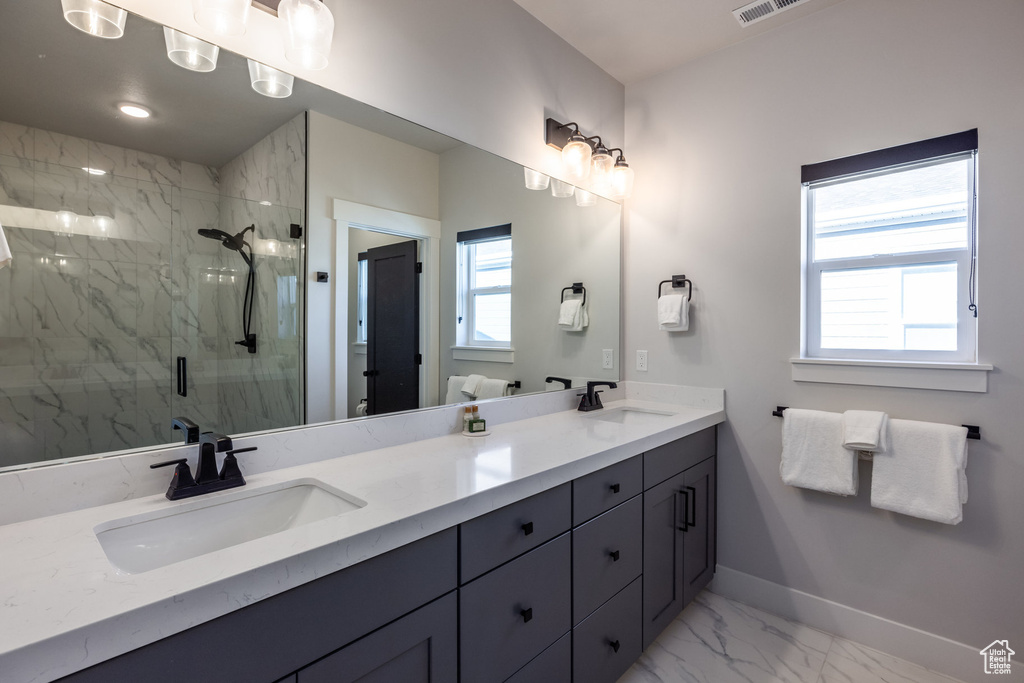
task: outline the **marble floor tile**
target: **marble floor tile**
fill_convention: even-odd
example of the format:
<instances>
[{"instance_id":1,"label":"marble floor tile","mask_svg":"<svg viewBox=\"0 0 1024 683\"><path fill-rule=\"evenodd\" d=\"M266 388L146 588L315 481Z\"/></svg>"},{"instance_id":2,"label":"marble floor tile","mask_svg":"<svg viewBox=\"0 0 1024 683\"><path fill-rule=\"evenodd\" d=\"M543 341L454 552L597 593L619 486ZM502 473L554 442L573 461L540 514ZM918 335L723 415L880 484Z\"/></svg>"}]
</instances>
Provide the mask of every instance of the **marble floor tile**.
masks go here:
<instances>
[{"instance_id":1,"label":"marble floor tile","mask_svg":"<svg viewBox=\"0 0 1024 683\"><path fill-rule=\"evenodd\" d=\"M830 635L724 598L705 591L669 626L618 683L816 683L831 642Z\"/></svg>"},{"instance_id":2,"label":"marble floor tile","mask_svg":"<svg viewBox=\"0 0 1024 683\"><path fill-rule=\"evenodd\" d=\"M880 652L854 642L836 637L828 654L820 678L820 683L875 683L881 681L888 683L959 683L956 679L928 670L918 665L885 653ZM979 673L982 668L979 662Z\"/></svg>"},{"instance_id":3,"label":"marble floor tile","mask_svg":"<svg viewBox=\"0 0 1024 683\"><path fill-rule=\"evenodd\" d=\"M784 682L835 683L961 683L955 679L928 670L918 665L806 626L704 591L657 639L618 683L776 683Z\"/></svg>"}]
</instances>

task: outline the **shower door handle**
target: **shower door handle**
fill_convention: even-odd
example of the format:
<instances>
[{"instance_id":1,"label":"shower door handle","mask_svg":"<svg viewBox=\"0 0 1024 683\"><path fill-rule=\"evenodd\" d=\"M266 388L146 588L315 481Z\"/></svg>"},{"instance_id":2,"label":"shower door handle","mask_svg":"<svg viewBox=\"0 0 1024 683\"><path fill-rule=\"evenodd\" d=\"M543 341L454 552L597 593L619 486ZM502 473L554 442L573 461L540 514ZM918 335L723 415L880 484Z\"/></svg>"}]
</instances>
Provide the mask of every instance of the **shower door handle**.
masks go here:
<instances>
[{"instance_id":1,"label":"shower door handle","mask_svg":"<svg viewBox=\"0 0 1024 683\"><path fill-rule=\"evenodd\" d=\"M186 357L180 355L177 359L177 394L182 397L187 397L187 362Z\"/></svg>"}]
</instances>

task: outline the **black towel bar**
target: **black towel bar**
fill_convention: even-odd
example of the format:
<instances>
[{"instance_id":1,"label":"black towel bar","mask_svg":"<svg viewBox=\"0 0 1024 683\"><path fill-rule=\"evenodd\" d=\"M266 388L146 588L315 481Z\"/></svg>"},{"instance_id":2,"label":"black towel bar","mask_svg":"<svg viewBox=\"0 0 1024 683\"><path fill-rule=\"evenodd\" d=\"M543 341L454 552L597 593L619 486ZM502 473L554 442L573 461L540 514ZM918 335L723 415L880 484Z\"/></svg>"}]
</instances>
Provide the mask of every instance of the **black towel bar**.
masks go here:
<instances>
[{"instance_id":1,"label":"black towel bar","mask_svg":"<svg viewBox=\"0 0 1024 683\"><path fill-rule=\"evenodd\" d=\"M581 306L586 304L586 289L581 281L573 284L569 287L566 287L561 290L561 302L565 302L565 292L570 291L574 294L581 294L582 292L583 297Z\"/></svg>"},{"instance_id":2,"label":"black towel bar","mask_svg":"<svg viewBox=\"0 0 1024 683\"><path fill-rule=\"evenodd\" d=\"M687 295L687 301L692 300L692 281L688 279L685 275L673 275L671 279L662 281L658 284L658 298L660 299L662 295L662 288L664 284L671 284L673 288L680 288L684 286L688 288Z\"/></svg>"},{"instance_id":3,"label":"black towel bar","mask_svg":"<svg viewBox=\"0 0 1024 683\"><path fill-rule=\"evenodd\" d=\"M980 426L974 425L960 425L968 429L967 439L977 440L981 440L980 430ZM789 407L785 406L777 406L775 410L773 410L771 414L776 417L783 417L783 413Z\"/></svg>"}]
</instances>

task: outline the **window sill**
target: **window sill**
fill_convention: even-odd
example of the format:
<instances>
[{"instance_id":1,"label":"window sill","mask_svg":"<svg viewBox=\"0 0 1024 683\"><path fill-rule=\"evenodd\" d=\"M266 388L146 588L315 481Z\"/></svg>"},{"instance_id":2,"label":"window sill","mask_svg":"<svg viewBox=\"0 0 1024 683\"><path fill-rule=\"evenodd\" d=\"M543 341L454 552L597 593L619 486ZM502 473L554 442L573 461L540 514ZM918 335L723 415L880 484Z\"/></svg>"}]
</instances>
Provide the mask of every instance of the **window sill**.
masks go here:
<instances>
[{"instance_id":1,"label":"window sill","mask_svg":"<svg viewBox=\"0 0 1024 683\"><path fill-rule=\"evenodd\" d=\"M353 342L353 353L357 355L367 355L367 342Z\"/></svg>"},{"instance_id":2,"label":"window sill","mask_svg":"<svg viewBox=\"0 0 1024 683\"><path fill-rule=\"evenodd\" d=\"M991 364L971 363L940 363L877 361L865 361L842 359L791 358L793 381L924 389L986 393L988 374L993 368Z\"/></svg>"},{"instance_id":3,"label":"window sill","mask_svg":"<svg viewBox=\"0 0 1024 683\"><path fill-rule=\"evenodd\" d=\"M452 356L453 360L460 360L490 362L505 363L514 363L514 348L486 347L464 346L452 346Z\"/></svg>"}]
</instances>

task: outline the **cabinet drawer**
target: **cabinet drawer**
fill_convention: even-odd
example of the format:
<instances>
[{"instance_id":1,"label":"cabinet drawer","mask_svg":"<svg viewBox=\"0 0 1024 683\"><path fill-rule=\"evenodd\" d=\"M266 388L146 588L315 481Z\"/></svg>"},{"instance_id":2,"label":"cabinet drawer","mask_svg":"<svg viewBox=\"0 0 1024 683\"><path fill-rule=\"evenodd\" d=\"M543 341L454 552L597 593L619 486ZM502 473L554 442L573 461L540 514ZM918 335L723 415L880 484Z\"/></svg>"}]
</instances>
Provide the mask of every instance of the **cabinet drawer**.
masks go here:
<instances>
[{"instance_id":1,"label":"cabinet drawer","mask_svg":"<svg viewBox=\"0 0 1024 683\"><path fill-rule=\"evenodd\" d=\"M643 479L643 463L641 455L621 462L580 478L573 482L573 525L579 525L623 502L642 491Z\"/></svg>"},{"instance_id":2,"label":"cabinet drawer","mask_svg":"<svg viewBox=\"0 0 1024 683\"><path fill-rule=\"evenodd\" d=\"M461 582L465 583L570 529L571 520L571 484L567 483L469 521L460 526L461 550Z\"/></svg>"},{"instance_id":3,"label":"cabinet drawer","mask_svg":"<svg viewBox=\"0 0 1024 683\"><path fill-rule=\"evenodd\" d=\"M578 683L614 683L641 656L641 579L637 578L573 630L573 682Z\"/></svg>"},{"instance_id":4,"label":"cabinet drawer","mask_svg":"<svg viewBox=\"0 0 1024 683\"><path fill-rule=\"evenodd\" d=\"M564 535L460 588L460 658L462 683L474 683L503 681L522 667L568 631L571 625L570 594L570 534Z\"/></svg>"},{"instance_id":5,"label":"cabinet drawer","mask_svg":"<svg viewBox=\"0 0 1024 683\"><path fill-rule=\"evenodd\" d=\"M711 427L645 452L643 456L643 486L645 490L716 454L716 427Z\"/></svg>"},{"instance_id":6,"label":"cabinet drawer","mask_svg":"<svg viewBox=\"0 0 1024 683\"><path fill-rule=\"evenodd\" d=\"M506 683L566 683L571 680L572 659L571 654L571 634L567 633L506 681Z\"/></svg>"},{"instance_id":7,"label":"cabinet drawer","mask_svg":"<svg viewBox=\"0 0 1024 683\"><path fill-rule=\"evenodd\" d=\"M642 548L642 497L636 496L628 501L573 530L573 624L578 623L641 574L643 553Z\"/></svg>"}]
</instances>

